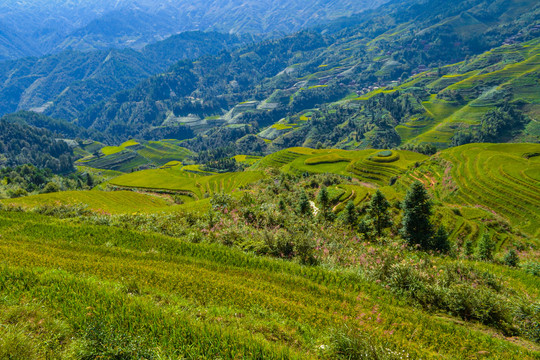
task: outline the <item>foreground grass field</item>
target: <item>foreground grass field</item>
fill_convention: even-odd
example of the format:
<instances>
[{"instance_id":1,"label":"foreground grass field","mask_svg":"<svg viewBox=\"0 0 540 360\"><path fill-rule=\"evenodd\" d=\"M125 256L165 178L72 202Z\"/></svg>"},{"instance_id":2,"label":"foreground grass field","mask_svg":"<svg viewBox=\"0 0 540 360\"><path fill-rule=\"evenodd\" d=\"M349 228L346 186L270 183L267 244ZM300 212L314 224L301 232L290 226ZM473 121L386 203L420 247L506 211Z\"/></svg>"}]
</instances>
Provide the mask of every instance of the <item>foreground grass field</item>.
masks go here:
<instances>
[{"instance_id":1,"label":"foreground grass field","mask_svg":"<svg viewBox=\"0 0 540 360\"><path fill-rule=\"evenodd\" d=\"M368 358L396 359L403 358L537 358L534 345L521 340L507 341L480 325L466 324L439 313L429 313L412 307L382 287L365 281L353 271L305 266L286 261L258 257L219 245L193 244L155 234L145 234L112 227L83 225L34 214L0 211L0 290L2 294L0 301L0 354L12 353L21 358L164 358L216 359L352 358L346 354L366 354ZM536 294L539 284L523 282L516 277L511 282ZM348 349L348 344L355 344L355 350Z\"/></svg>"}]
</instances>

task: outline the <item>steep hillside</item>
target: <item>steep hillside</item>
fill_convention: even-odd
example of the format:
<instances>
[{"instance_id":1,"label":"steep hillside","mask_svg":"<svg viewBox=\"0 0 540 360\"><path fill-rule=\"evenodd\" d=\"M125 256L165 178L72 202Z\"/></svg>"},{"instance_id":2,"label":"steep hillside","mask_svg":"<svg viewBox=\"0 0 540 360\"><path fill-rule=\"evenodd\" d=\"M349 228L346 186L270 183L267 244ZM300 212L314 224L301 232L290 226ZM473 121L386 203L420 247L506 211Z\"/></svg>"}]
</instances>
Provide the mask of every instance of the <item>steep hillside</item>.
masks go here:
<instances>
[{"instance_id":1,"label":"steep hillside","mask_svg":"<svg viewBox=\"0 0 540 360\"><path fill-rule=\"evenodd\" d=\"M179 63L166 73L148 80L128 92L119 94L87 111L78 121L85 126L92 127L123 140L125 136L136 137L146 126L165 127L177 124L189 125L198 133L216 126L231 126L248 123L262 130L273 123L276 127L261 135L264 139L273 140L309 121L309 110L344 99L354 99L376 88L398 85L412 75L471 57L504 43L521 42L537 38L540 31L536 24L540 9L534 0L517 3L506 1L494 2L478 1L460 1L451 5L447 2L393 2L352 19L337 21L321 32L300 33L286 38L251 46L215 57L206 57L194 62ZM364 111L361 102L345 108L336 119L334 108L314 115L331 129L305 129L277 142L274 147L281 148L300 145L314 146L319 141L328 146L359 147L393 147L405 142L395 128L404 120L409 121L423 113L422 102L427 100L410 95L404 102L410 102L404 112L397 113L391 104L383 104L377 99ZM534 62L536 49L520 55ZM369 120L347 123L346 119L354 115ZM357 132L357 138L344 138L339 132ZM323 137L310 142L310 131ZM524 71L523 79L534 78L534 74Z\"/></svg>"},{"instance_id":2,"label":"steep hillside","mask_svg":"<svg viewBox=\"0 0 540 360\"><path fill-rule=\"evenodd\" d=\"M85 129L73 123L66 121L52 118L35 112L25 111L15 113L6 115L0 118L0 120L11 123L29 126L50 131L65 139L74 139L78 138L83 139L88 139L103 140L104 136L98 132Z\"/></svg>"},{"instance_id":3,"label":"steep hillside","mask_svg":"<svg viewBox=\"0 0 540 360\"><path fill-rule=\"evenodd\" d=\"M216 33L186 32L148 46L139 51L126 49L86 52L65 52L40 58L30 58L9 62L0 63L0 115L21 110L32 110L45 113L52 116L72 121L83 111L91 105L108 98L114 93L133 87L142 80L165 70L172 64L181 59L194 58L204 55L215 54L223 50L235 48L247 40L235 36Z\"/></svg>"},{"instance_id":4,"label":"steep hillside","mask_svg":"<svg viewBox=\"0 0 540 360\"><path fill-rule=\"evenodd\" d=\"M537 306L539 291L537 222L539 214L540 144L472 144L445 150L431 157L408 151L399 151L290 148L263 158L248 171L215 175L173 163L163 168L120 175L109 182L108 191L76 191L0 200L0 256L3 266L0 276L0 292L6 301L0 303L1 354L14 352L9 345L16 341L18 354L69 354L72 348L89 357L147 357L186 354L195 358L273 358L280 359L421 358L425 359L479 357L537 359L540 350ZM429 224L425 231L432 233L436 248L427 249L403 237L413 187L426 190ZM377 220L386 219L377 235Z\"/></svg>"},{"instance_id":5,"label":"steep hillside","mask_svg":"<svg viewBox=\"0 0 540 360\"><path fill-rule=\"evenodd\" d=\"M185 148L181 147L179 142L175 140L152 141L148 142L144 141L139 142L131 140L124 143L119 146L105 146L100 144L96 148L96 143L92 142L87 143L76 149L76 153L84 158L77 161L77 165L99 169L103 169L127 172L139 169L160 167L172 162L180 162L192 153Z\"/></svg>"},{"instance_id":6,"label":"steep hillside","mask_svg":"<svg viewBox=\"0 0 540 360\"><path fill-rule=\"evenodd\" d=\"M6 301L0 305L4 339L18 342L17 353L31 357L35 354L70 354L74 347L80 356L146 358L184 354L192 358L337 359L347 359L352 354L368 354L368 358L415 358L434 359L444 356L454 358L484 354L495 357L534 359L538 354L533 345L517 338L510 341L481 326L467 326L468 322L422 310L405 301L405 297L343 269L328 269L318 266L305 266L292 262L255 256L219 244L191 243L167 236L104 225L81 225L37 214L0 212L2 244L0 250L3 267L0 277L0 290ZM476 295L482 288L486 296L498 293L487 286L500 283L484 274L484 268L471 262L460 264L451 261L428 265L440 268L441 285L445 274L456 275L445 280L453 285L449 289L459 300L467 298L458 290L469 291L468 299L481 300ZM510 288L537 294L533 277L508 269L503 279L512 281ZM399 258L408 256L406 261L421 266L409 252L401 251ZM490 271L503 271L503 266L493 266ZM474 288L469 283L467 276L474 277ZM515 298L505 298L505 304L515 302ZM0 345L0 351L14 351Z\"/></svg>"},{"instance_id":7,"label":"steep hillside","mask_svg":"<svg viewBox=\"0 0 540 360\"><path fill-rule=\"evenodd\" d=\"M439 67L416 75L400 83L396 82L391 85L308 113L309 117L302 113L291 116L262 132L260 136L273 141L271 146L277 149L290 146L313 146L319 142L326 147L336 146L344 148L353 148L371 146L378 148L403 146L407 148L427 143L443 148L474 142L540 141L539 121L540 107L540 86L537 80L540 69L540 44L538 38L527 42L499 47L460 63Z\"/></svg>"},{"instance_id":8,"label":"steep hillside","mask_svg":"<svg viewBox=\"0 0 540 360\"><path fill-rule=\"evenodd\" d=\"M28 164L32 164L38 167L48 168L55 172L68 172L73 170L73 152L66 142L57 139L54 133L44 129L40 129L30 126L0 120L0 167Z\"/></svg>"}]
</instances>

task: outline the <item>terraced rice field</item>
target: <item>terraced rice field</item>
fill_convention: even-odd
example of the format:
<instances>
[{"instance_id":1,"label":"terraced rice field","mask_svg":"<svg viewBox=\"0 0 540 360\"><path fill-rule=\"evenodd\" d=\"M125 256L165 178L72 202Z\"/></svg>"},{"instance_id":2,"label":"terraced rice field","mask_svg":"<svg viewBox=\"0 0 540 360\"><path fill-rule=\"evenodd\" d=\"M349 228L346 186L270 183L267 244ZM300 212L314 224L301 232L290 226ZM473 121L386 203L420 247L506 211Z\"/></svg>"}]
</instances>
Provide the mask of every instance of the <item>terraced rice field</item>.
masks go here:
<instances>
[{"instance_id":1,"label":"terraced rice field","mask_svg":"<svg viewBox=\"0 0 540 360\"><path fill-rule=\"evenodd\" d=\"M111 192L97 191L68 191L64 192L37 195L21 198L0 200L1 204L20 206L24 208L32 208L45 205L55 206L62 205L71 205L84 204L91 210L101 212L101 211L114 214L140 212L156 212L167 209L171 205L170 201L160 197L129 191L115 191Z\"/></svg>"},{"instance_id":2,"label":"terraced rice field","mask_svg":"<svg viewBox=\"0 0 540 360\"><path fill-rule=\"evenodd\" d=\"M158 190L184 193L189 194L196 199L202 199L205 194L211 195L216 193L225 192L231 192L246 185L257 181L263 178L264 174L259 171L250 171L234 173L229 173L204 176L194 173L180 170L179 168L172 168L168 169L146 170L120 176L110 181L110 184L121 187Z\"/></svg>"},{"instance_id":3,"label":"terraced rice field","mask_svg":"<svg viewBox=\"0 0 540 360\"><path fill-rule=\"evenodd\" d=\"M282 150L264 157L260 162L256 163L254 169L275 168L279 168L289 163L295 159L301 156L302 154L295 152L291 151L291 149L285 149L287 150Z\"/></svg>"},{"instance_id":4,"label":"terraced rice field","mask_svg":"<svg viewBox=\"0 0 540 360\"><path fill-rule=\"evenodd\" d=\"M387 185L392 177L399 176L416 163L426 160L427 156L413 152L405 151L392 151L392 155L387 157L376 155L382 152L381 150L371 150L349 151L332 149L328 150L318 150L306 148L290 148L265 157L255 167L259 169L270 167L280 168L282 171L296 174L309 173L332 173L340 175L353 177L361 181L383 186Z\"/></svg>"},{"instance_id":5,"label":"terraced rice field","mask_svg":"<svg viewBox=\"0 0 540 360\"><path fill-rule=\"evenodd\" d=\"M455 204L465 204L481 206L505 218L529 234L538 236L540 232L540 156L530 156L536 154L540 154L540 144L472 144L447 150L441 153L441 157L453 162L452 175L453 181L458 185L459 189L454 199Z\"/></svg>"},{"instance_id":6,"label":"terraced rice field","mask_svg":"<svg viewBox=\"0 0 540 360\"><path fill-rule=\"evenodd\" d=\"M536 38L526 43L500 47L482 54L469 63L460 63L446 67L451 69L449 75L435 76L433 71L420 74L411 81L391 90L380 89L361 98L366 99L379 93L406 90L421 83L423 87L437 91L422 102L425 111L420 116L416 115L396 128L404 143L412 142L419 143L425 142L435 144L440 148L448 147L455 132L467 126L478 125L484 114L502 103L504 99L519 100L527 104L521 110L538 120L537 114L540 110L540 86L537 80L540 73L540 41ZM456 93L460 95L461 101L449 101L447 95Z\"/></svg>"},{"instance_id":7,"label":"terraced rice field","mask_svg":"<svg viewBox=\"0 0 540 360\"><path fill-rule=\"evenodd\" d=\"M131 140L119 146L113 147L105 147L101 149L103 156L99 157L92 156L82 159L78 164L94 168L114 170L124 172L128 172L143 166L150 166L159 167L167 164L173 161L181 161L188 156L191 152L177 144L177 141L167 140L160 141L138 142Z\"/></svg>"},{"instance_id":8,"label":"terraced rice field","mask_svg":"<svg viewBox=\"0 0 540 360\"><path fill-rule=\"evenodd\" d=\"M355 162L350 164L347 168L348 171L356 176L360 180L384 186L390 183L391 178L399 176L416 163L427 159L427 156L413 152L403 151L392 151L392 156L387 158L378 156L376 152Z\"/></svg>"},{"instance_id":9,"label":"terraced rice field","mask_svg":"<svg viewBox=\"0 0 540 360\"><path fill-rule=\"evenodd\" d=\"M192 244L168 237L103 226L84 226L34 214L0 212L0 264L1 309L17 315L6 325L6 329L24 328L35 322L35 315L44 320L33 337L63 338L65 341L48 344L58 353L77 347L83 349L86 340L111 356L115 354L130 354L131 359L146 357L208 359L277 359L332 358L324 354L335 331L351 329L359 336L372 340L388 354L398 351L406 358L474 358L487 350L492 358L533 359L535 354L520 344L503 340L483 330L408 306L382 287L366 282L354 274L301 265L276 259L262 258L218 245ZM49 352L43 342L37 342L43 352Z\"/></svg>"}]
</instances>

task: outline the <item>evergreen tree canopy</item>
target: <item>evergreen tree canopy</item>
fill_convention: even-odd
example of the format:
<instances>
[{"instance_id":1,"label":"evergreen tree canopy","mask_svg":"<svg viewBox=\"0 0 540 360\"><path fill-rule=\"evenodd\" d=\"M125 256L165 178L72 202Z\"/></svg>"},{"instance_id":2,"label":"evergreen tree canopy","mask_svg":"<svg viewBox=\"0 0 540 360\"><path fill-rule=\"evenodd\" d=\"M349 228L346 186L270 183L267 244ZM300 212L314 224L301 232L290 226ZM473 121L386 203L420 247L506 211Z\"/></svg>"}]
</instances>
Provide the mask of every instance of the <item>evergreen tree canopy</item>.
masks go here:
<instances>
[{"instance_id":1,"label":"evergreen tree canopy","mask_svg":"<svg viewBox=\"0 0 540 360\"><path fill-rule=\"evenodd\" d=\"M410 245L418 245L423 249L431 249L434 232L433 226L430 220L432 213L432 203L428 193L423 184L416 180L411 186L407 193L402 205L402 208L404 212L401 233L404 239L406 239Z\"/></svg>"},{"instance_id":2,"label":"evergreen tree canopy","mask_svg":"<svg viewBox=\"0 0 540 360\"><path fill-rule=\"evenodd\" d=\"M477 255L478 259L486 261L490 261L493 260L493 253L495 249L495 244L488 233L484 233L477 246Z\"/></svg>"},{"instance_id":3,"label":"evergreen tree canopy","mask_svg":"<svg viewBox=\"0 0 540 360\"><path fill-rule=\"evenodd\" d=\"M384 229L392 225L391 217L388 211L390 204L380 190L377 191L372 198L369 204L368 211L368 216L373 226L374 231L376 232L377 236L381 236Z\"/></svg>"},{"instance_id":4,"label":"evergreen tree canopy","mask_svg":"<svg viewBox=\"0 0 540 360\"><path fill-rule=\"evenodd\" d=\"M357 222L358 215L357 212L356 208L353 201L349 201L346 206L345 211L345 223L350 226L353 227Z\"/></svg>"},{"instance_id":5,"label":"evergreen tree canopy","mask_svg":"<svg viewBox=\"0 0 540 360\"><path fill-rule=\"evenodd\" d=\"M307 195L304 190L300 195L300 197L298 205L298 212L303 215L312 215L311 206L308 199Z\"/></svg>"}]
</instances>

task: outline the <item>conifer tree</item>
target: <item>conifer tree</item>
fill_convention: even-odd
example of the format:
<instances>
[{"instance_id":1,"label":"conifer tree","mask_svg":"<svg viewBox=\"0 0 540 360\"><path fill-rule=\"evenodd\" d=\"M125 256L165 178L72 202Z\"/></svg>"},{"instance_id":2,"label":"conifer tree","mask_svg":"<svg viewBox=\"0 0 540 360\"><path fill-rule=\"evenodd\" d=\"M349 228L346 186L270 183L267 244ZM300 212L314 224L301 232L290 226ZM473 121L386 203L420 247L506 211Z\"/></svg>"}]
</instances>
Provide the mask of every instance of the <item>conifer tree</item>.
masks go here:
<instances>
[{"instance_id":1,"label":"conifer tree","mask_svg":"<svg viewBox=\"0 0 540 360\"><path fill-rule=\"evenodd\" d=\"M309 200L304 190L300 195L298 206L298 212L302 215L312 215L311 204L310 206Z\"/></svg>"},{"instance_id":2,"label":"conifer tree","mask_svg":"<svg viewBox=\"0 0 540 360\"><path fill-rule=\"evenodd\" d=\"M495 244L488 233L484 233L477 246L477 255L478 259L486 261L491 261L493 258L493 253L495 249Z\"/></svg>"},{"instance_id":3,"label":"conifer tree","mask_svg":"<svg viewBox=\"0 0 540 360\"><path fill-rule=\"evenodd\" d=\"M514 267L518 266L519 262L519 258L517 253L516 250L512 249L510 249L506 254L504 258L504 263L509 266Z\"/></svg>"},{"instance_id":4,"label":"conifer tree","mask_svg":"<svg viewBox=\"0 0 540 360\"><path fill-rule=\"evenodd\" d=\"M448 238L448 234L445 227L442 224L438 229L438 230L433 239L432 249L435 250L439 251L443 253L446 253L450 251L450 244Z\"/></svg>"},{"instance_id":5,"label":"conifer tree","mask_svg":"<svg viewBox=\"0 0 540 360\"><path fill-rule=\"evenodd\" d=\"M91 174L89 173L87 173L86 181L87 185L89 188L93 188L94 186L94 180Z\"/></svg>"},{"instance_id":6,"label":"conifer tree","mask_svg":"<svg viewBox=\"0 0 540 360\"><path fill-rule=\"evenodd\" d=\"M420 181L415 181L411 186L407 193L402 205L404 213L402 223L401 233L404 239L411 245L418 245L423 249L431 249L432 241L434 231L430 218L432 214L432 203L427 191L424 186Z\"/></svg>"},{"instance_id":7,"label":"conifer tree","mask_svg":"<svg viewBox=\"0 0 540 360\"><path fill-rule=\"evenodd\" d=\"M380 190L377 191L372 198L369 204L367 212L373 227L373 229L379 237L382 236L383 230L388 227L392 225L391 217L388 211L390 204Z\"/></svg>"},{"instance_id":8,"label":"conifer tree","mask_svg":"<svg viewBox=\"0 0 540 360\"><path fill-rule=\"evenodd\" d=\"M358 216L356 208L353 201L349 201L346 206L345 211L345 223L351 227L353 227L356 225Z\"/></svg>"},{"instance_id":9,"label":"conifer tree","mask_svg":"<svg viewBox=\"0 0 540 360\"><path fill-rule=\"evenodd\" d=\"M329 196L328 191L326 187L322 187L318 194L317 200L319 204L323 210L327 209L329 206Z\"/></svg>"},{"instance_id":10,"label":"conifer tree","mask_svg":"<svg viewBox=\"0 0 540 360\"><path fill-rule=\"evenodd\" d=\"M320 214L319 214L322 218L326 220L330 220L331 218L330 204L330 200L328 191L326 187L322 187L319 192L317 197L317 201L320 207Z\"/></svg>"}]
</instances>

